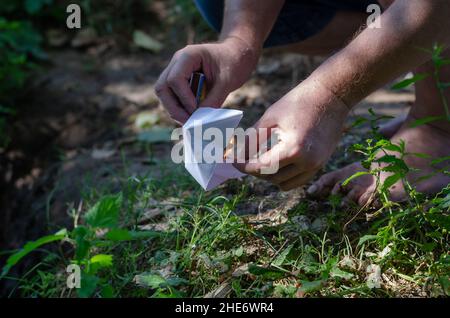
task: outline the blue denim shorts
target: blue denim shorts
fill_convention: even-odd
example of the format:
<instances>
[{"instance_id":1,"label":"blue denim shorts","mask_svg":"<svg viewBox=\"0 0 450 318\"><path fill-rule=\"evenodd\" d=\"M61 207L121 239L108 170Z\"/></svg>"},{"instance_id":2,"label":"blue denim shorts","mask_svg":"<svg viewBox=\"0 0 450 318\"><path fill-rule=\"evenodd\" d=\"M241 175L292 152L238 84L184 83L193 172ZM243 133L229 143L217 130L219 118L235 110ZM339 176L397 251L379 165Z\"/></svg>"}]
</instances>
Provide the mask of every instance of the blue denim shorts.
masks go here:
<instances>
[{"instance_id":1,"label":"blue denim shorts","mask_svg":"<svg viewBox=\"0 0 450 318\"><path fill-rule=\"evenodd\" d=\"M349 11L366 12L367 8L370 4L378 4L377 0L286 0L284 5L273 28L264 45L266 47L271 47L285 45L300 42L320 32L332 19L338 11ZM195 0L198 9L205 20L214 29L219 33L222 25L223 15L224 0Z\"/></svg>"}]
</instances>

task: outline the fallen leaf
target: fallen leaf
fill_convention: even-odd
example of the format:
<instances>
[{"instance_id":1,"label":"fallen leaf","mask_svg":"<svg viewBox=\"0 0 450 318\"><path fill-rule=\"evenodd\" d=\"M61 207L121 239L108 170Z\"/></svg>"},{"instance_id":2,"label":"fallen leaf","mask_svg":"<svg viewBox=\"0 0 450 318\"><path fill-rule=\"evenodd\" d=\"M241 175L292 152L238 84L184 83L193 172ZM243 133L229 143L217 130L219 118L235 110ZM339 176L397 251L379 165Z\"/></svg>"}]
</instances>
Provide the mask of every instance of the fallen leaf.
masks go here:
<instances>
[{"instance_id":1,"label":"fallen leaf","mask_svg":"<svg viewBox=\"0 0 450 318\"><path fill-rule=\"evenodd\" d=\"M372 289L381 287L381 269L379 265L375 264L371 264L365 269L368 274L366 282L368 288Z\"/></svg>"},{"instance_id":2,"label":"fallen leaf","mask_svg":"<svg viewBox=\"0 0 450 318\"><path fill-rule=\"evenodd\" d=\"M158 114L153 111L143 111L145 112L140 112L136 117L135 122L135 126L138 130L151 128L156 124L159 122L160 118L159 114Z\"/></svg>"},{"instance_id":3,"label":"fallen leaf","mask_svg":"<svg viewBox=\"0 0 450 318\"><path fill-rule=\"evenodd\" d=\"M232 277L239 277L250 274L249 269L249 264L244 264L235 269L233 273L232 272Z\"/></svg>"},{"instance_id":4,"label":"fallen leaf","mask_svg":"<svg viewBox=\"0 0 450 318\"><path fill-rule=\"evenodd\" d=\"M93 159L100 160L107 159L111 157L115 154L116 151L113 149L94 149L91 154L91 156Z\"/></svg>"},{"instance_id":5,"label":"fallen leaf","mask_svg":"<svg viewBox=\"0 0 450 318\"><path fill-rule=\"evenodd\" d=\"M204 298L224 298L228 296L232 292L232 288L230 283L228 282L224 282L219 286L205 295Z\"/></svg>"},{"instance_id":6,"label":"fallen leaf","mask_svg":"<svg viewBox=\"0 0 450 318\"><path fill-rule=\"evenodd\" d=\"M163 44L149 35L142 31L138 30L135 30L133 34L133 40L135 45L137 45L137 46L155 53L158 53L163 48Z\"/></svg>"}]
</instances>

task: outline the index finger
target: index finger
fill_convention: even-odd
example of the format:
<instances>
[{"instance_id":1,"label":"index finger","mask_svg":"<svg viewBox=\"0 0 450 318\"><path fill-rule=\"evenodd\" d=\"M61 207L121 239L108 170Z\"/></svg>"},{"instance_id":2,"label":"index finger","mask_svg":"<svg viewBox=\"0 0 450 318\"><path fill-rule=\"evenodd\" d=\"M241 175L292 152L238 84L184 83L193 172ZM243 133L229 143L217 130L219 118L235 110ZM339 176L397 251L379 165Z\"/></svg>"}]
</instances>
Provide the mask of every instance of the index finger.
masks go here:
<instances>
[{"instance_id":1,"label":"index finger","mask_svg":"<svg viewBox=\"0 0 450 318\"><path fill-rule=\"evenodd\" d=\"M167 83L167 77L169 72L172 67L172 64L169 65L162 73L155 86L155 90L156 94L162 103L164 107L168 112L172 119L182 124L187 121L189 117L189 113L183 108L178 99L171 90Z\"/></svg>"},{"instance_id":2,"label":"index finger","mask_svg":"<svg viewBox=\"0 0 450 318\"><path fill-rule=\"evenodd\" d=\"M243 163L233 163L234 166L239 170L244 173L251 174L249 175L259 176L272 174L276 174L278 170L294 162L296 160L290 157L285 149L285 144L278 143L269 150L263 153L262 155L255 159L249 159Z\"/></svg>"},{"instance_id":3,"label":"index finger","mask_svg":"<svg viewBox=\"0 0 450 318\"><path fill-rule=\"evenodd\" d=\"M192 113L196 110L197 106L197 102L190 85L191 74L199 70L196 64L187 54L180 56L174 63L168 74L167 78L167 82L169 86L177 97L180 102L187 111L188 113Z\"/></svg>"}]
</instances>

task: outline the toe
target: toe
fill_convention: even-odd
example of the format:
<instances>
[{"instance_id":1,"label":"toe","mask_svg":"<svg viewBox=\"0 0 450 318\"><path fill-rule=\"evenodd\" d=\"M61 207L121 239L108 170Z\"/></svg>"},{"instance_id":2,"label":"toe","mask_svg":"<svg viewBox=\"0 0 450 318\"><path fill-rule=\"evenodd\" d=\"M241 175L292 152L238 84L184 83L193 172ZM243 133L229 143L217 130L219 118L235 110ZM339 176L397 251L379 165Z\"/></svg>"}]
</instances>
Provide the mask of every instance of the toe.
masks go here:
<instances>
[{"instance_id":1,"label":"toe","mask_svg":"<svg viewBox=\"0 0 450 318\"><path fill-rule=\"evenodd\" d=\"M358 205L362 207L373 202L376 197L376 192L374 187L370 187L365 191L363 191L363 192L356 201L358 204Z\"/></svg>"},{"instance_id":2,"label":"toe","mask_svg":"<svg viewBox=\"0 0 450 318\"><path fill-rule=\"evenodd\" d=\"M326 174L322 176L307 189L307 193L310 195L315 196L324 196L328 195L330 190L335 184L339 177L339 171L334 171L336 172L331 172Z\"/></svg>"},{"instance_id":3,"label":"toe","mask_svg":"<svg viewBox=\"0 0 450 318\"><path fill-rule=\"evenodd\" d=\"M349 205L353 204L358 203L359 200L363 191L360 187L354 187L353 189L349 191L342 201L342 205Z\"/></svg>"},{"instance_id":4,"label":"toe","mask_svg":"<svg viewBox=\"0 0 450 318\"><path fill-rule=\"evenodd\" d=\"M401 182L398 182L398 183L392 186L389 190L389 199L395 202L403 202L407 200L407 195Z\"/></svg>"},{"instance_id":5,"label":"toe","mask_svg":"<svg viewBox=\"0 0 450 318\"><path fill-rule=\"evenodd\" d=\"M336 182L333 187L331 191L331 195L337 195L341 193L342 193L342 189L341 182Z\"/></svg>"}]
</instances>

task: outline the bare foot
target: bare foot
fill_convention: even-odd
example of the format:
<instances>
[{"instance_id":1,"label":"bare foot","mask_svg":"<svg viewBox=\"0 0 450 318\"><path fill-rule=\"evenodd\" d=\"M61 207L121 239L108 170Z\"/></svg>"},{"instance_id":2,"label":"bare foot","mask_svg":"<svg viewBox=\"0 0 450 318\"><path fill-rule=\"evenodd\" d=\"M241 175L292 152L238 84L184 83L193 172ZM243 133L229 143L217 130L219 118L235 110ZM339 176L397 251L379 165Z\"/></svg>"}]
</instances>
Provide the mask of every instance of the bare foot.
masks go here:
<instances>
[{"instance_id":1,"label":"bare foot","mask_svg":"<svg viewBox=\"0 0 450 318\"><path fill-rule=\"evenodd\" d=\"M428 194L435 194L450 183L450 176L437 170L444 168L448 171L450 159L436 166L430 166L433 159L448 157L450 154L450 133L440 130L429 125L424 125L414 128L409 127L411 120L407 119L395 135L390 139L394 144L398 144L402 139L406 145L406 152L427 154L431 158L423 158L412 155L407 155L404 159L407 164L412 170L408 175L408 181L417 191ZM309 194L315 196L325 196L331 193L334 194L340 193L345 196L344 202L354 201L363 207L373 196L376 186L376 181L374 177L370 175L366 175L355 179L344 187L340 186L342 182L355 173L361 171L366 171L359 163L355 163L336 171L324 175L312 185L308 190ZM390 199L397 202L404 201L407 196L401 182L399 182L390 187ZM392 173L383 172L380 177L381 183ZM421 178L428 175L433 175L429 178L425 179Z\"/></svg>"}]
</instances>

